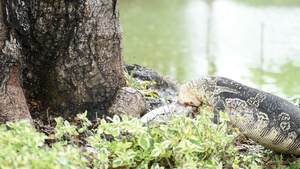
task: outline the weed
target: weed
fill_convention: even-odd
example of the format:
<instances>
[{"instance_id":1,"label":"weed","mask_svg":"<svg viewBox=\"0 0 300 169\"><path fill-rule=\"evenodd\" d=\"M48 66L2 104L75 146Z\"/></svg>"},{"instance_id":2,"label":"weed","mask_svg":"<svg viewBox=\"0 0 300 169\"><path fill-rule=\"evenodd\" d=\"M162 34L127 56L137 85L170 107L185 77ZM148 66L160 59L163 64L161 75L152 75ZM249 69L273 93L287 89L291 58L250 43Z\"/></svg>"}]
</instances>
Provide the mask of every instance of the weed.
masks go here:
<instances>
[{"instance_id":1,"label":"weed","mask_svg":"<svg viewBox=\"0 0 300 169\"><path fill-rule=\"evenodd\" d=\"M155 90L149 89L152 87L150 86L156 85L156 82L154 81L145 81L137 80L133 78L136 68L135 67L133 71L131 71L130 76L126 69L125 78L125 86L127 87L131 87L141 91L141 92L146 98L149 97L153 97L158 98L158 94Z\"/></svg>"}]
</instances>

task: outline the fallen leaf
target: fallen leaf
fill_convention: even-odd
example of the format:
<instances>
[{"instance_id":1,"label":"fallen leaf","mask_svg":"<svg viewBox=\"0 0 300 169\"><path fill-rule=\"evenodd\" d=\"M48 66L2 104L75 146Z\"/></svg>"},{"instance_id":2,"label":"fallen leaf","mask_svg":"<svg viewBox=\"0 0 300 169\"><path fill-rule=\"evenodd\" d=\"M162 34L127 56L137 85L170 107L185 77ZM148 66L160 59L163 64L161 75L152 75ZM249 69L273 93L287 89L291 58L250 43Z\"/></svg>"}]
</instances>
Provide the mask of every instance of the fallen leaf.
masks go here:
<instances>
[{"instance_id":1,"label":"fallen leaf","mask_svg":"<svg viewBox=\"0 0 300 169\"><path fill-rule=\"evenodd\" d=\"M212 107L208 107L207 110L208 112L212 112L213 110L213 108Z\"/></svg>"},{"instance_id":2,"label":"fallen leaf","mask_svg":"<svg viewBox=\"0 0 300 169\"><path fill-rule=\"evenodd\" d=\"M268 156L261 158L262 161L267 162L270 160L270 157Z\"/></svg>"},{"instance_id":3,"label":"fallen leaf","mask_svg":"<svg viewBox=\"0 0 300 169\"><path fill-rule=\"evenodd\" d=\"M54 139L55 137L55 135L54 134L50 134L47 136L51 139Z\"/></svg>"},{"instance_id":4,"label":"fallen leaf","mask_svg":"<svg viewBox=\"0 0 300 169\"><path fill-rule=\"evenodd\" d=\"M77 117L74 117L75 122L76 121L79 121L80 119L80 118L76 116Z\"/></svg>"},{"instance_id":5,"label":"fallen leaf","mask_svg":"<svg viewBox=\"0 0 300 169\"><path fill-rule=\"evenodd\" d=\"M77 123L78 122L71 122L71 125L75 125L76 127Z\"/></svg>"}]
</instances>

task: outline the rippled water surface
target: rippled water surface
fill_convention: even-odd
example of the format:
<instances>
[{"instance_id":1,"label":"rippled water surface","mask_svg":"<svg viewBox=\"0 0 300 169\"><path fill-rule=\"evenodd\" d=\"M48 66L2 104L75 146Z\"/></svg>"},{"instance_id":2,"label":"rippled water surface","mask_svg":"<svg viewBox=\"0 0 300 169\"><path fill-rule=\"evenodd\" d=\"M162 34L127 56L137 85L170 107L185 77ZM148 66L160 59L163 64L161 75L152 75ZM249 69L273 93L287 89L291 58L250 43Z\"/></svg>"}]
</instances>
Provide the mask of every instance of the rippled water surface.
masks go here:
<instances>
[{"instance_id":1,"label":"rippled water surface","mask_svg":"<svg viewBox=\"0 0 300 169\"><path fill-rule=\"evenodd\" d=\"M218 75L227 77L257 88L286 97L294 95L300 95L300 0L294 0L247 0L157 0L120 0L119 4L124 35L124 58L126 62L139 64L153 69L162 74L171 76L183 83L195 77L203 75Z\"/></svg>"}]
</instances>

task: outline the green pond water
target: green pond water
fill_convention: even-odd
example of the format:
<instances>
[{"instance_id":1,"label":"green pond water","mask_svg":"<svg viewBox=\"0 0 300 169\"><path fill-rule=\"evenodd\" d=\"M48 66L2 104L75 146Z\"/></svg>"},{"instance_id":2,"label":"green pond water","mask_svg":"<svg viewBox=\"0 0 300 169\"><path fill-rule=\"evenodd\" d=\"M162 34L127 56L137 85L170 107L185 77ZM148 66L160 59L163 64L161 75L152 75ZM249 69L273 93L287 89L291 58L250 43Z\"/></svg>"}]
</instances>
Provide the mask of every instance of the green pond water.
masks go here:
<instances>
[{"instance_id":1,"label":"green pond water","mask_svg":"<svg viewBox=\"0 0 300 169\"><path fill-rule=\"evenodd\" d=\"M253 87L285 97L300 95L300 0L199 0L120 0L119 5L124 37L124 62L132 63L151 68L164 75L172 76L180 82L184 83L198 76L207 75L217 75L227 77Z\"/></svg>"}]
</instances>

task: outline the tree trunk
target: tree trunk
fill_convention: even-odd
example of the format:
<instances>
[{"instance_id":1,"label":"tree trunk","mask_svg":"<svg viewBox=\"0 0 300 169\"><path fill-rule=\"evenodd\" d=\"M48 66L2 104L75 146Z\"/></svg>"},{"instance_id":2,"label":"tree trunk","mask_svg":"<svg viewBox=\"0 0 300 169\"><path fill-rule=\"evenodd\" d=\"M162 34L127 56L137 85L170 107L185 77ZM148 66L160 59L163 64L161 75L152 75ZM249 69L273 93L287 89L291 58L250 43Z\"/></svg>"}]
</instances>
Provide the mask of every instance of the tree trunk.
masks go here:
<instances>
[{"instance_id":1,"label":"tree trunk","mask_svg":"<svg viewBox=\"0 0 300 169\"><path fill-rule=\"evenodd\" d=\"M1 2L0 5L0 67L0 124L7 121L11 121L25 119L29 119L32 124L33 124L26 102L21 85L22 85L22 79L21 72L23 63L21 58L22 56L22 49L17 33L15 29L11 29L9 20L7 20L8 16L5 9L6 5L5 2Z\"/></svg>"},{"instance_id":2,"label":"tree trunk","mask_svg":"<svg viewBox=\"0 0 300 169\"><path fill-rule=\"evenodd\" d=\"M117 0L80 0L76 1L70 0L2 0L1 29L0 37L1 39L0 46L2 50L1 59L8 58L8 60L1 61L0 79L1 81L0 101L1 105L0 109L1 117L9 109L9 105L15 105L12 101L9 103L4 99L10 96L16 98L20 108L24 108L28 112L21 86L23 81L24 92L27 99L40 101L42 110L48 109L63 113L67 116L71 116L78 113L88 110L91 115L100 117L105 114L112 102L117 91L124 83L122 52L122 31L119 19ZM4 52L8 45L14 45L11 51ZM17 111L20 115L24 114L25 110ZM8 90L10 85L16 86ZM6 113L9 117L10 113Z\"/></svg>"}]
</instances>

